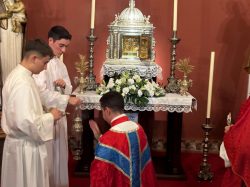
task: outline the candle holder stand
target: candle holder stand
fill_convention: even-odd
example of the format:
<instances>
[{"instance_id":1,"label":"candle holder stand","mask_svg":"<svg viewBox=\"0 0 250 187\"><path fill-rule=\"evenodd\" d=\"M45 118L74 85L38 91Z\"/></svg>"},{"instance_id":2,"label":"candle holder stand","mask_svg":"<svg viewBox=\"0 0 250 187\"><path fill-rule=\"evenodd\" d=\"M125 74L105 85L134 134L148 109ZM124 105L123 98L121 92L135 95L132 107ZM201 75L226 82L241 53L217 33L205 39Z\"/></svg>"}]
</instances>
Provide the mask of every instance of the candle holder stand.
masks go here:
<instances>
[{"instance_id":1,"label":"candle holder stand","mask_svg":"<svg viewBox=\"0 0 250 187\"><path fill-rule=\"evenodd\" d=\"M177 84L177 79L175 77L175 72L176 56L176 52L177 44L178 44L180 40L177 36L177 31L173 31L173 36L170 40L171 44L172 44L171 49L171 58L170 73L170 77L168 79L168 84L165 88L168 93L179 93L180 88L179 87L178 82Z\"/></svg>"},{"instance_id":2,"label":"candle holder stand","mask_svg":"<svg viewBox=\"0 0 250 187\"><path fill-rule=\"evenodd\" d=\"M74 115L73 124L71 128L71 135L69 140L70 144L70 146L74 161L75 160L81 160L82 152L83 152L82 145L82 138L83 130L82 117L80 108L76 107L75 110Z\"/></svg>"},{"instance_id":3,"label":"candle holder stand","mask_svg":"<svg viewBox=\"0 0 250 187\"><path fill-rule=\"evenodd\" d=\"M97 38L98 37L94 36L94 30L92 27L90 30L90 34L87 38L89 42L89 73L87 87L86 89L89 90L95 90L97 86L95 79L95 76L93 72L94 66L94 42L95 42Z\"/></svg>"},{"instance_id":4,"label":"candle holder stand","mask_svg":"<svg viewBox=\"0 0 250 187\"><path fill-rule=\"evenodd\" d=\"M214 175L211 171L210 173L210 164L208 164L208 145L209 139L208 137L210 132L213 128L211 124L210 123L210 118L206 118L206 123L202 125L202 128L204 132L203 149L203 156L202 163L200 165L200 170L197 177L199 181L211 181Z\"/></svg>"}]
</instances>

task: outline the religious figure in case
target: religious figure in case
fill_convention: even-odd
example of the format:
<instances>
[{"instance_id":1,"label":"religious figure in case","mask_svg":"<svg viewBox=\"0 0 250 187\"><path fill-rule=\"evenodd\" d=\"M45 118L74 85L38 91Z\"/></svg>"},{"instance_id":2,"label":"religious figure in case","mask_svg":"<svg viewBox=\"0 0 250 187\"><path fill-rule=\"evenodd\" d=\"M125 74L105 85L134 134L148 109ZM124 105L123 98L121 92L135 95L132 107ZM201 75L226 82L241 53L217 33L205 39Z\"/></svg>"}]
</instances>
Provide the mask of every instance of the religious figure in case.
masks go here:
<instances>
[{"instance_id":1,"label":"religious figure in case","mask_svg":"<svg viewBox=\"0 0 250 187\"><path fill-rule=\"evenodd\" d=\"M121 50L122 48L121 58L139 58L140 36L133 36L127 35L123 35L122 38L122 42L121 40L122 44L121 42L122 45Z\"/></svg>"},{"instance_id":2,"label":"religious figure in case","mask_svg":"<svg viewBox=\"0 0 250 187\"><path fill-rule=\"evenodd\" d=\"M152 58L151 57L151 39L150 35L141 35L140 40L139 56L140 59L145 60Z\"/></svg>"}]
</instances>

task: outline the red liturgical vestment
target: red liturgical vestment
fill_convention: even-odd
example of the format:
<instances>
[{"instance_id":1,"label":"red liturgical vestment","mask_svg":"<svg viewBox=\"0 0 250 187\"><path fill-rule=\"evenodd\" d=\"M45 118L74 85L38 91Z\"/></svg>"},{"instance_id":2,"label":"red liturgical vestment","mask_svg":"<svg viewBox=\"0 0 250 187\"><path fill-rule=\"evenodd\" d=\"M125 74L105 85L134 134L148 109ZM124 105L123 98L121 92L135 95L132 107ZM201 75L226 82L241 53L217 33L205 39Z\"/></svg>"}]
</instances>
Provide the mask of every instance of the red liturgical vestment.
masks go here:
<instances>
[{"instance_id":1,"label":"red liturgical vestment","mask_svg":"<svg viewBox=\"0 0 250 187\"><path fill-rule=\"evenodd\" d=\"M224 138L224 142L226 151L229 159L231 163L231 168L228 168L228 170L225 175L223 182L223 186L228 187L232 186L235 187L240 187L243 180L246 185L246 186L250 186L250 98L248 98L248 100L242 106L240 111L239 116L236 122L225 135Z\"/></svg>"},{"instance_id":2,"label":"red liturgical vestment","mask_svg":"<svg viewBox=\"0 0 250 187\"><path fill-rule=\"evenodd\" d=\"M100 137L99 142L96 148L95 157L94 161L92 162L90 174L91 180L91 187L156 187L156 180L154 170L151 159L150 153L150 149L147 142L147 138L142 127L139 125L129 120L127 116L122 115L112 121L110 130L108 131Z\"/></svg>"}]
</instances>

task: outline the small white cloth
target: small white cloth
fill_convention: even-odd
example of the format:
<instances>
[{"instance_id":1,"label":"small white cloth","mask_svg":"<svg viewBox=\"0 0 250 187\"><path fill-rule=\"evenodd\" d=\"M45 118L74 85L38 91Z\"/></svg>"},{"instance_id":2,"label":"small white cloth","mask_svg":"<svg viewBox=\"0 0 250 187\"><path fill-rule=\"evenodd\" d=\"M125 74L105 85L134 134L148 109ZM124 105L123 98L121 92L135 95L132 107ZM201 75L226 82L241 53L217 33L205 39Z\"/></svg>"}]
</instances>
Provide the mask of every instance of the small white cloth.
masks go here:
<instances>
[{"instance_id":1,"label":"small white cloth","mask_svg":"<svg viewBox=\"0 0 250 187\"><path fill-rule=\"evenodd\" d=\"M220 152L219 153L220 157L224 160L224 163L225 167L230 167L231 165L231 163L228 157L224 144L224 143L223 141L220 147Z\"/></svg>"}]
</instances>

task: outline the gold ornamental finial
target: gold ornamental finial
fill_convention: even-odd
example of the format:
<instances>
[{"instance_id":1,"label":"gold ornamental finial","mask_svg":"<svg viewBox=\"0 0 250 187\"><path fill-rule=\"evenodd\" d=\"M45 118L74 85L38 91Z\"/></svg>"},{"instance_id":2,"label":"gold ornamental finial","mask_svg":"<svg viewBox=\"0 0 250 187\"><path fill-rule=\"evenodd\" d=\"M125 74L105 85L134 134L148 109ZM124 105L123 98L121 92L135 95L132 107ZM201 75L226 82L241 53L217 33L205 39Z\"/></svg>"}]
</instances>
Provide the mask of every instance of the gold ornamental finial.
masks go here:
<instances>
[{"instance_id":1,"label":"gold ornamental finial","mask_svg":"<svg viewBox=\"0 0 250 187\"><path fill-rule=\"evenodd\" d=\"M189 64L190 61L189 58L185 58L182 60L181 58L176 64L176 66L175 64L177 70L179 70L179 71L184 73L183 80L178 80L178 84L180 88L180 91L179 91L181 95L189 95L188 91L189 89L192 85L192 81L190 78L189 80L187 74L191 73L194 68L194 66L190 65Z\"/></svg>"},{"instance_id":2,"label":"gold ornamental finial","mask_svg":"<svg viewBox=\"0 0 250 187\"><path fill-rule=\"evenodd\" d=\"M188 58L183 58L185 59L180 59L176 64L176 69L179 70L179 71L184 73L184 75L186 75L190 73L191 73L194 68L194 66L190 65L189 66L190 59Z\"/></svg>"},{"instance_id":3,"label":"gold ornamental finial","mask_svg":"<svg viewBox=\"0 0 250 187\"><path fill-rule=\"evenodd\" d=\"M80 54L79 55L80 60L79 62L75 62L75 66L76 70L78 73L82 73L82 74L86 75L88 68L88 63L90 63L86 61L86 57L84 55Z\"/></svg>"},{"instance_id":4,"label":"gold ornamental finial","mask_svg":"<svg viewBox=\"0 0 250 187\"><path fill-rule=\"evenodd\" d=\"M79 79L78 80L79 85L80 93L83 93L87 87L87 82L86 78L88 71L87 73L89 66L88 67L89 62L86 61L86 57L84 55L80 54L79 55L80 60L79 62L75 62L75 66L76 70L80 75Z\"/></svg>"}]
</instances>

